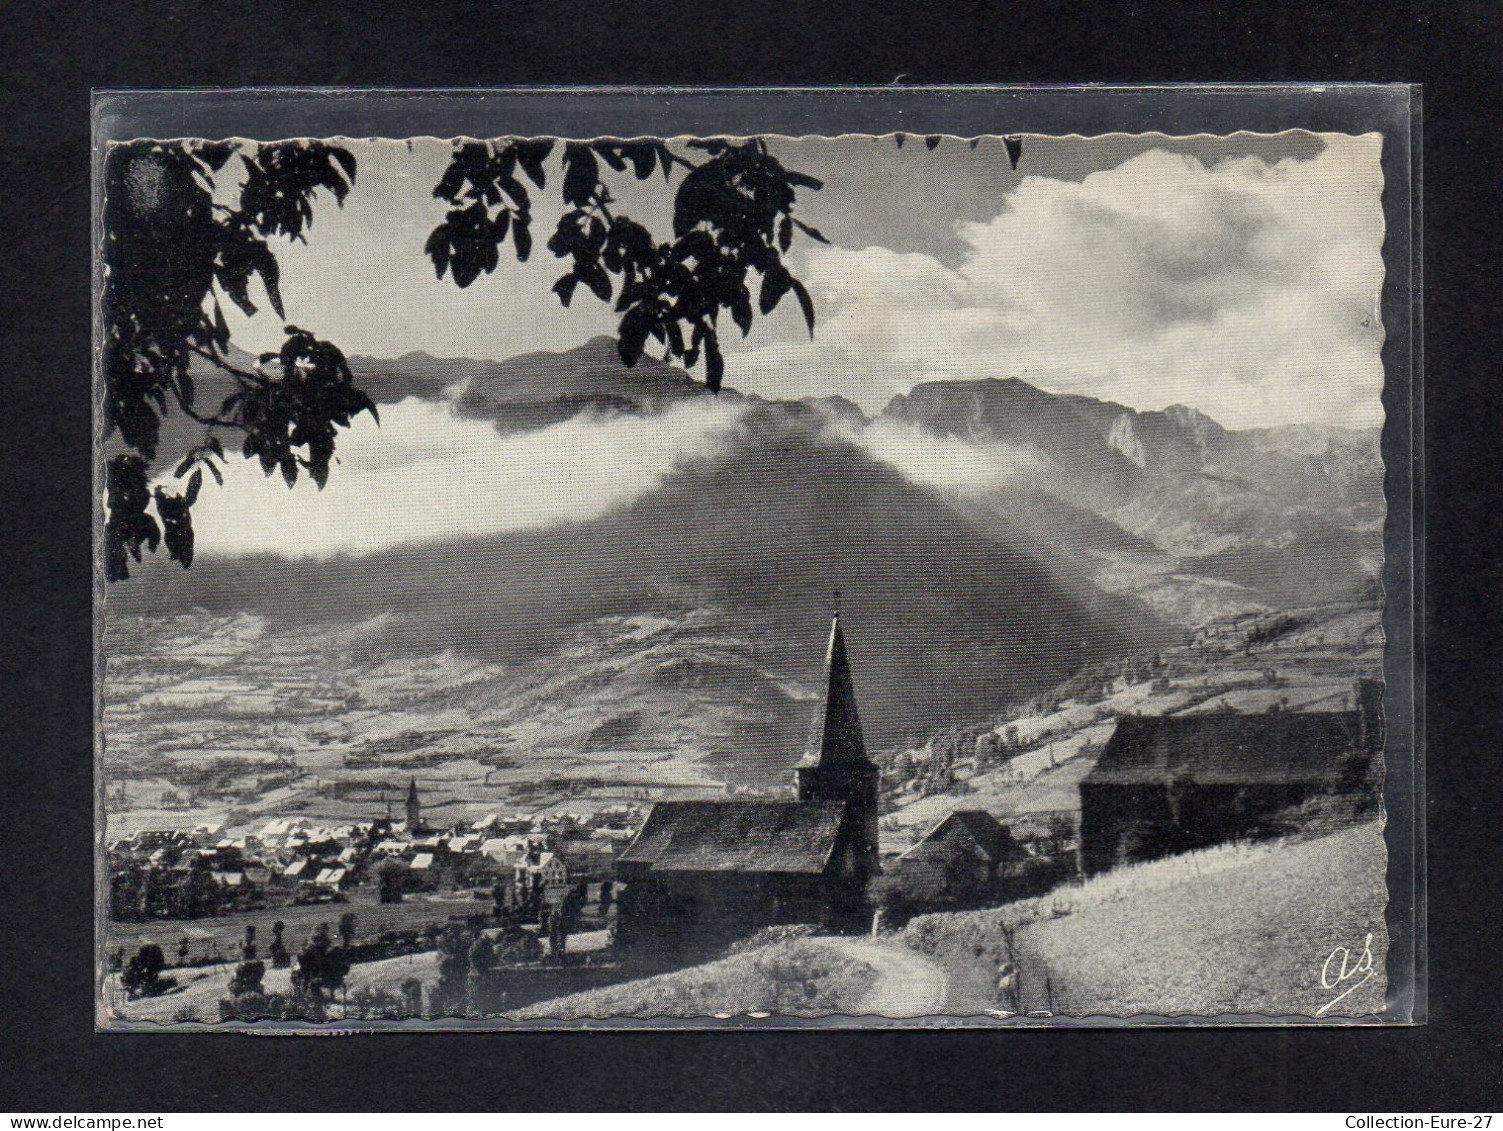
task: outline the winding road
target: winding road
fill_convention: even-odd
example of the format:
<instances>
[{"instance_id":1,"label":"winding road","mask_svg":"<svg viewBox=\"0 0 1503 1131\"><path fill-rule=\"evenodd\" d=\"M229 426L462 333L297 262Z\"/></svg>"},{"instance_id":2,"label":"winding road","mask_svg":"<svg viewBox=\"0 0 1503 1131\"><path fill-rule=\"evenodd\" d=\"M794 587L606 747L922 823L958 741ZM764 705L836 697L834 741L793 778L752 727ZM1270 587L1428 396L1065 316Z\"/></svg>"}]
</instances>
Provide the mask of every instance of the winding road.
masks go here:
<instances>
[{"instance_id":1,"label":"winding road","mask_svg":"<svg viewBox=\"0 0 1503 1131\"><path fill-rule=\"evenodd\" d=\"M878 976L863 997L848 1009L851 1015L877 1015L896 1018L908 1018L944 1013L949 981L944 971L929 959L895 942L880 939L829 935L818 940L820 944L873 968Z\"/></svg>"}]
</instances>

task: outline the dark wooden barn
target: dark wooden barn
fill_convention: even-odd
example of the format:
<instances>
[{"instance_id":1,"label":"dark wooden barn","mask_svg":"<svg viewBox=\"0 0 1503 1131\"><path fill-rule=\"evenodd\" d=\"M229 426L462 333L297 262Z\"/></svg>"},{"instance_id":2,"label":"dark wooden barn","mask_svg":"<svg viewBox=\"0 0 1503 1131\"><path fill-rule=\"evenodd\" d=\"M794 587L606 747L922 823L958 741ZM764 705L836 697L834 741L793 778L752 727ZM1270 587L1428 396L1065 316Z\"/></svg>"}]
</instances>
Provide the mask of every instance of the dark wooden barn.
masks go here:
<instances>
[{"instance_id":1,"label":"dark wooden barn","mask_svg":"<svg viewBox=\"0 0 1503 1131\"><path fill-rule=\"evenodd\" d=\"M619 897L616 943L622 950L646 946L661 951L701 948L772 925L810 922L834 929L859 923L865 912L865 885L877 866L878 769L866 756L845 644L837 614L832 627L826 661L826 689L813 748L796 772L796 798L777 800L657 802L636 837L616 862L616 878L624 885Z\"/></svg>"},{"instance_id":2,"label":"dark wooden barn","mask_svg":"<svg viewBox=\"0 0 1503 1131\"><path fill-rule=\"evenodd\" d=\"M1341 712L1277 712L1255 715L1225 713L1162 717L1123 717L1092 771L1081 782L1080 854L1082 871L1092 874L1123 863L1178 853L1253 834L1272 815L1319 794L1363 788L1374 750L1380 748L1380 728L1373 724L1367 711ZM1371 706L1371 694L1362 688L1363 706Z\"/></svg>"}]
</instances>

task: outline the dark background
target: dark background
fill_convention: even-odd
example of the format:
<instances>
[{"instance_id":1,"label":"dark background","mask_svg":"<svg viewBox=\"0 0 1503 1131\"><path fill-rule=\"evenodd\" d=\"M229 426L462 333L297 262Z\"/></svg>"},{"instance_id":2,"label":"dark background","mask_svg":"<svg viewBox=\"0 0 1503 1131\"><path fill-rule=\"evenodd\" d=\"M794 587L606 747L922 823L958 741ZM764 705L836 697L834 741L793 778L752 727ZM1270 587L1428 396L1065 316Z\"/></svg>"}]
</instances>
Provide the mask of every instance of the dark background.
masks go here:
<instances>
[{"instance_id":1,"label":"dark background","mask_svg":"<svg viewBox=\"0 0 1503 1131\"><path fill-rule=\"evenodd\" d=\"M447 3L67 4L21 0L5 7L0 99L1 364L4 368L4 612L0 632L0 1109L29 1111L523 1109L1103 1109L1488 1110L1503 1093L1503 1026L1497 1021L1499 964L1498 630L1503 544L1497 489L1499 453L1499 117L1503 16L1495 3L960 3L687 4L624 2ZM92 998L89 383L89 88L106 86L365 85L890 83L1408 80L1424 84L1424 179L1430 1024L1416 1029L1353 1032L1335 1030L1039 1032L393 1035L315 1040L93 1033Z\"/></svg>"}]
</instances>

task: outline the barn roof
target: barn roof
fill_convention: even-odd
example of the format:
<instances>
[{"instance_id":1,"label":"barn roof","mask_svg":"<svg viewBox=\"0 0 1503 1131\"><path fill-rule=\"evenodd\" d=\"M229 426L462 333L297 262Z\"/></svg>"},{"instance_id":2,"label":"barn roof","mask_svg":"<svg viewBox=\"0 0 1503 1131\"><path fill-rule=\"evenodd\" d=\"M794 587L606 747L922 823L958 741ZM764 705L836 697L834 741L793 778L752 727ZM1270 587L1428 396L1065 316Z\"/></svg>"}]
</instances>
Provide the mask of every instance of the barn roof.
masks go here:
<instances>
[{"instance_id":1,"label":"barn roof","mask_svg":"<svg viewBox=\"0 0 1503 1131\"><path fill-rule=\"evenodd\" d=\"M921 856L926 846L943 839L951 828L958 825L963 827L988 858L994 861L1002 861L1008 854L1008 848L1012 844L1010 830L999 823L991 813L978 809L963 809L954 811L942 819L915 845L905 855Z\"/></svg>"},{"instance_id":2,"label":"barn roof","mask_svg":"<svg viewBox=\"0 0 1503 1131\"><path fill-rule=\"evenodd\" d=\"M825 869L833 852L845 810L844 802L805 802L755 801L683 801L655 803L637 837L618 859L618 863L644 865L661 872L728 872L819 873Z\"/></svg>"},{"instance_id":3,"label":"barn roof","mask_svg":"<svg viewBox=\"0 0 1503 1131\"><path fill-rule=\"evenodd\" d=\"M1356 744L1360 720L1357 712L1278 712L1266 714L1213 714L1159 717L1128 716L1121 718L1094 768L1082 784L1153 784L1182 779L1201 784L1259 784L1324 781L1340 773L1339 759Z\"/></svg>"}]
</instances>

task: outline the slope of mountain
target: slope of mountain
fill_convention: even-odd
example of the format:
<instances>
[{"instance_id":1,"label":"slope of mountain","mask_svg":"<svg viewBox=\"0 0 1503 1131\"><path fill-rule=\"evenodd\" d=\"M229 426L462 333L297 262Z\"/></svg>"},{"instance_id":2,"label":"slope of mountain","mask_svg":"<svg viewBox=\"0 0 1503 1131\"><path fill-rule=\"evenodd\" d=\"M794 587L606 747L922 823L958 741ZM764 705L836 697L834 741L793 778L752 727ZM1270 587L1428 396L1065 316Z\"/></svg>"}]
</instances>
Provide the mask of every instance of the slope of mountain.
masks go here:
<instances>
[{"instance_id":1,"label":"slope of mountain","mask_svg":"<svg viewBox=\"0 0 1503 1131\"><path fill-rule=\"evenodd\" d=\"M825 430L821 414L800 405L751 405L738 434L719 458L687 465L631 507L586 523L324 561L202 557L189 572L141 569L139 580L110 594L110 605L122 612L161 615L193 605L217 614L252 612L277 625L352 622L387 617L365 646L376 654L428 655L451 649L487 662L513 663L548 656L570 630L603 617L667 612L676 616L699 600L733 610L759 624L758 643L792 679L816 673L832 588L842 587L854 644L869 632L863 651L869 732L880 742L927 728L930 715L996 704L1061 678L1084 662L1162 638L1168 628L1129 602L1103 595L1044 546L980 532L944 502Z\"/></svg>"},{"instance_id":2,"label":"slope of mountain","mask_svg":"<svg viewBox=\"0 0 1503 1131\"><path fill-rule=\"evenodd\" d=\"M921 384L889 404L882 415L977 445L1015 445L1039 454L1043 466L1032 481L1059 500L1097 516L1173 558L1184 571L1246 586L1270 603L1348 599L1368 586L1381 557L1382 469L1377 433L1307 425L1231 432L1196 410L1179 404L1158 412L1139 412L1114 403L1081 396L1056 396L1013 379Z\"/></svg>"}]
</instances>

